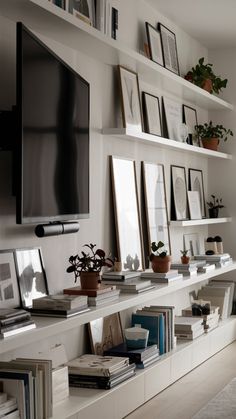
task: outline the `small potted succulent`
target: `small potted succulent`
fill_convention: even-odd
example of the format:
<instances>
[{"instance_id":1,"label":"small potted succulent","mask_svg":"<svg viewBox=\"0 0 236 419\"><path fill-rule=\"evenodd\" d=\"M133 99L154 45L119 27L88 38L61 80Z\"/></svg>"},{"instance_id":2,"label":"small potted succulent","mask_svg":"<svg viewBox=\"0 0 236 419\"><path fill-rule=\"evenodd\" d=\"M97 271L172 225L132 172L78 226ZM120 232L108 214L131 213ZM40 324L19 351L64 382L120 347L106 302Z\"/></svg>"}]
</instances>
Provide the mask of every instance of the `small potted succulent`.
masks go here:
<instances>
[{"instance_id":1,"label":"small potted succulent","mask_svg":"<svg viewBox=\"0 0 236 419\"><path fill-rule=\"evenodd\" d=\"M153 242L151 244L151 248L152 252L150 256L150 259L153 271L157 273L165 273L169 271L170 270L171 262L171 256L168 256L166 251L164 247L164 243L161 241L157 242L159 243Z\"/></svg>"},{"instance_id":2,"label":"small potted succulent","mask_svg":"<svg viewBox=\"0 0 236 419\"><path fill-rule=\"evenodd\" d=\"M218 218L219 213L219 209L224 208L224 205L222 203L222 199L220 198L216 198L216 196L215 195L211 195L212 200L206 203L209 207L208 212L209 210L209 218Z\"/></svg>"},{"instance_id":3,"label":"small potted succulent","mask_svg":"<svg viewBox=\"0 0 236 419\"><path fill-rule=\"evenodd\" d=\"M195 130L200 140L201 139L203 147L209 149L217 151L220 139L227 141L229 135L233 137L233 133L230 129L226 129L222 124L213 125L212 121L209 122L202 125L200 124L195 126Z\"/></svg>"},{"instance_id":4,"label":"small potted succulent","mask_svg":"<svg viewBox=\"0 0 236 419\"><path fill-rule=\"evenodd\" d=\"M190 256L187 255L189 251L189 249L187 250L180 250L182 257L181 255L181 260L182 264L188 264L190 260Z\"/></svg>"},{"instance_id":5,"label":"small potted succulent","mask_svg":"<svg viewBox=\"0 0 236 419\"><path fill-rule=\"evenodd\" d=\"M81 289L95 289L99 288L101 282L100 277L100 273L103 267L107 267L111 268L114 264L113 260L105 255L105 251L101 249L95 249L97 245L89 243L91 244L86 244L82 247L86 247L89 249L89 253L84 252L86 251L81 251L81 255L70 256L69 259L70 266L66 269L68 273L74 273L75 279L76 283L79 276L80 278Z\"/></svg>"}]
</instances>

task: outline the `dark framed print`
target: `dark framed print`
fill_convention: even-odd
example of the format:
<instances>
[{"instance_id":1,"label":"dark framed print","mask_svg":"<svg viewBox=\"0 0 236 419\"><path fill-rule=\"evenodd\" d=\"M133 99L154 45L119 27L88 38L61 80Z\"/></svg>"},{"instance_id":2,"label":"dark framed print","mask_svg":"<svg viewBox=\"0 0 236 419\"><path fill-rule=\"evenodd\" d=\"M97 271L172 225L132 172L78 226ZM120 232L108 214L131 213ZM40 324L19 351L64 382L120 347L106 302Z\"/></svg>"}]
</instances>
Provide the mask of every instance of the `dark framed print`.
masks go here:
<instances>
[{"instance_id":1,"label":"dark framed print","mask_svg":"<svg viewBox=\"0 0 236 419\"><path fill-rule=\"evenodd\" d=\"M162 129L161 118L160 107L159 98L155 96L145 92L143 92L142 95L143 104L144 116L144 120L145 132L155 135L160 136L162 135Z\"/></svg>"},{"instance_id":2,"label":"dark framed print","mask_svg":"<svg viewBox=\"0 0 236 419\"><path fill-rule=\"evenodd\" d=\"M199 193L198 191L187 191L188 198L189 212L191 221L192 220L198 220L202 218L200 202L200 198Z\"/></svg>"},{"instance_id":3,"label":"dark framed print","mask_svg":"<svg viewBox=\"0 0 236 419\"><path fill-rule=\"evenodd\" d=\"M146 30L148 43L150 55L151 60L157 63L162 66L164 66L163 56L162 49L161 39L159 30L157 29L147 22L145 23L146 27Z\"/></svg>"},{"instance_id":4,"label":"dark framed print","mask_svg":"<svg viewBox=\"0 0 236 419\"><path fill-rule=\"evenodd\" d=\"M160 32L161 41L162 49L163 53L164 67L178 75L180 75L179 67L177 50L176 37L174 33L169 29L167 27L160 23L158 23L158 29Z\"/></svg>"},{"instance_id":5,"label":"dark framed print","mask_svg":"<svg viewBox=\"0 0 236 419\"><path fill-rule=\"evenodd\" d=\"M171 211L172 219L177 220L184 220L188 219L188 207L187 190L186 175L185 168L180 166L171 165L171 190L172 194L171 199Z\"/></svg>"},{"instance_id":6,"label":"dark framed print","mask_svg":"<svg viewBox=\"0 0 236 419\"><path fill-rule=\"evenodd\" d=\"M105 317L96 319L88 323L88 328L92 353L98 355L103 355L104 351L109 349L112 347L124 342L124 338L123 333L120 316L119 312Z\"/></svg>"},{"instance_id":7,"label":"dark framed print","mask_svg":"<svg viewBox=\"0 0 236 419\"><path fill-rule=\"evenodd\" d=\"M15 265L14 254L14 250L1 250L0 253L0 308L15 308L20 306L20 298Z\"/></svg>"},{"instance_id":8,"label":"dark framed print","mask_svg":"<svg viewBox=\"0 0 236 419\"><path fill-rule=\"evenodd\" d=\"M126 68L119 65L118 70L120 84L120 88L122 103L122 110L123 124L125 128L129 128L136 131L142 132L142 118L140 98L140 94L138 77L137 73L134 72Z\"/></svg>"},{"instance_id":9,"label":"dark framed print","mask_svg":"<svg viewBox=\"0 0 236 419\"><path fill-rule=\"evenodd\" d=\"M189 144L197 146L200 146L199 139L196 132L195 127L198 124L197 119L197 113L196 109L193 108L186 105L183 105L183 122L187 125L188 131L188 140Z\"/></svg>"},{"instance_id":10,"label":"dark framed print","mask_svg":"<svg viewBox=\"0 0 236 419\"><path fill-rule=\"evenodd\" d=\"M19 287L21 302L21 306L24 308L31 308L33 299L39 298L48 295L48 289L47 280L42 257L41 248L25 248L23 249L16 249L14 253L18 283Z\"/></svg>"},{"instance_id":11,"label":"dark framed print","mask_svg":"<svg viewBox=\"0 0 236 419\"><path fill-rule=\"evenodd\" d=\"M205 196L204 189L203 174L202 170L195 169L189 168L189 189L192 191L198 191L199 193L200 203L202 218L206 218L206 213Z\"/></svg>"},{"instance_id":12,"label":"dark framed print","mask_svg":"<svg viewBox=\"0 0 236 419\"><path fill-rule=\"evenodd\" d=\"M86 23L90 25L95 26L95 4L94 0L69 0L69 12L73 14L76 17L82 20Z\"/></svg>"}]
</instances>

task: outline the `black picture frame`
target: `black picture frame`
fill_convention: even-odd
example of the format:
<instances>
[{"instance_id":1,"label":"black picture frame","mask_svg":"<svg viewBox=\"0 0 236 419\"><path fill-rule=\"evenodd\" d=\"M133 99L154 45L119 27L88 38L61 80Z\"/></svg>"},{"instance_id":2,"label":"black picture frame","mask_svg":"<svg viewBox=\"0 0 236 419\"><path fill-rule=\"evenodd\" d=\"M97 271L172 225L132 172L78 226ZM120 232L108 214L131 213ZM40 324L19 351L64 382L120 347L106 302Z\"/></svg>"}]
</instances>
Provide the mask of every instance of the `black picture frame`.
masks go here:
<instances>
[{"instance_id":1,"label":"black picture frame","mask_svg":"<svg viewBox=\"0 0 236 419\"><path fill-rule=\"evenodd\" d=\"M199 193L202 218L206 218L206 212L205 195L204 188L203 171L199 169L188 168L189 190L192 191L198 191Z\"/></svg>"},{"instance_id":2,"label":"black picture frame","mask_svg":"<svg viewBox=\"0 0 236 419\"><path fill-rule=\"evenodd\" d=\"M179 221L189 219L188 201L187 190L186 172L185 167L175 165L171 165L171 219Z\"/></svg>"},{"instance_id":3,"label":"black picture frame","mask_svg":"<svg viewBox=\"0 0 236 419\"><path fill-rule=\"evenodd\" d=\"M159 22L157 26L157 28L160 32L161 41L163 56L164 63L164 67L169 70L178 75L180 75L178 56L177 50L177 46L175 33L171 31L171 30L161 23Z\"/></svg>"},{"instance_id":4,"label":"black picture frame","mask_svg":"<svg viewBox=\"0 0 236 419\"><path fill-rule=\"evenodd\" d=\"M6 250L0 250L0 309L7 309L16 308L20 306L20 298L17 278L16 271L14 255L14 249L8 249Z\"/></svg>"},{"instance_id":5,"label":"black picture frame","mask_svg":"<svg viewBox=\"0 0 236 419\"><path fill-rule=\"evenodd\" d=\"M21 301L21 308L28 309L32 308L32 303L33 299L39 298L48 295L48 286L47 279L42 256L41 247L35 247L31 248L14 249L14 256L18 283Z\"/></svg>"},{"instance_id":6,"label":"black picture frame","mask_svg":"<svg viewBox=\"0 0 236 419\"><path fill-rule=\"evenodd\" d=\"M193 108L184 104L183 105L183 122L187 125L188 129L188 143L191 145L200 146L200 143L199 138L195 129L195 126L198 125L197 113L196 109Z\"/></svg>"},{"instance_id":7,"label":"black picture frame","mask_svg":"<svg viewBox=\"0 0 236 419\"><path fill-rule=\"evenodd\" d=\"M153 26L147 22L145 22L146 31L148 44L150 56L150 59L156 63L162 66L164 66L163 52L160 34L160 31Z\"/></svg>"},{"instance_id":8,"label":"black picture frame","mask_svg":"<svg viewBox=\"0 0 236 419\"><path fill-rule=\"evenodd\" d=\"M160 102L158 97L146 92L142 92L142 102L143 106L144 122L144 126L145 132L146 132L153 135L162 136L163 131L162 128L161 114L160 107Z\"/></svg>"}]
</instances>

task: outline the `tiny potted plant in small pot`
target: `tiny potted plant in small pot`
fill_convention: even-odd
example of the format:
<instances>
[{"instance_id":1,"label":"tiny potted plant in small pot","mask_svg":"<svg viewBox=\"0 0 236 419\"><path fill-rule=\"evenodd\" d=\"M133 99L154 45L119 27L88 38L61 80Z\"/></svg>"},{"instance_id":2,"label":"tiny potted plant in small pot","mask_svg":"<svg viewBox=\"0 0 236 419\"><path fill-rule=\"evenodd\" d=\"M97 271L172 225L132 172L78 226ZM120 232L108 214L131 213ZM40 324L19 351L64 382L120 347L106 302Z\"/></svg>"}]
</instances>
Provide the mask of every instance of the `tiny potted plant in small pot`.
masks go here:
<instances>
[{"instance_id":1,"label":"tiny potted plant in small pot","mask_svg":"<svg viewBox=\"0 0 236 419\"><path fill-rule=\"evenodd\" d=\"M189 251L189 249L187 250L180 250L181 254L182 254L181 259L182 264L188 264L190 260L190 256L187 255Z\"/></svg>"},{"instance_id":2,"label":"tiny potted plant in small pot","mask_svg":"<svg viewBox=\"0 0 236 419\"><path fill-rule=\"evenodd\" d=\"M209 207L208 212L209 210L209 218L218 218L219 213L219 209L224 208L224 205L222 203L222 199L220 198L216 198L216 196L215 195L211 195L212 200L206 203Z\"/></svg>"},{"instance_id":3,"label":"tiny potted plant in small pot","mask_svg":"<svg viewBox=\"0 0 236 419\"><path fill-rule=\"evenodd\" d=\"M213 125L212 121L209 122L202 125L200 124L195 126L195 130L200 140L201 139L203 147L209 149L217 151L220 139L227 141L229 135L233 137L233 133L230 129L226 129L222 124Z\"/></svg>"},{"instance_id":4,"label":"tiny potted plant in small pot","mask_svg":"<svg viewBox=\"0 0 236 419\"><path fill-rule=\"evenodd\" d=\"M89 254L81 250L81 255L70 256L69 259L70 266L66 269L68 273L74 273L75 279L76 283L79 276L80 278L81 289L98 289L101 282L100 277L100 273L103 267L107 267L111 268L114 264L113 260L105 255L105 251L101 249L95 249L97 245L89 243L91 244L86 244L82 247L87 247L89 250Z\"/></svg>"},{"instance_id":5,"label":"tiny potted plant in small pot","mask_svg":"<svg viewBox=\"0 0 236 419\"><path fill-rule=\"evenodd\" d=\"M150 256L150 259L153 271L157 273L165 273L169 271L170 270L171 262L171 256L168 256L166 251L164 247L164 243L161 241L157 242L159 243L153 242L152 241L151 248L152 252Z\"/></svg>"}]
</instances>

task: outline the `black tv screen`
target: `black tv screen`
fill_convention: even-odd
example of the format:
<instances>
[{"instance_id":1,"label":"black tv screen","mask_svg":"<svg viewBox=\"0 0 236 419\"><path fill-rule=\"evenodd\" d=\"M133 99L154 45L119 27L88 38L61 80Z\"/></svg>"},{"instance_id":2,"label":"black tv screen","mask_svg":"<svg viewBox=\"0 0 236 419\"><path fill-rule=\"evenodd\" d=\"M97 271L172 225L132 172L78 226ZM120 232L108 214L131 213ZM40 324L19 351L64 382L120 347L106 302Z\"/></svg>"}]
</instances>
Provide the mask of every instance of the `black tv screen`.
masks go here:
<instances>
[{"instance_id":1,"label":"black tv screen","mask_svg":"<svg viewBox=\"0 0 236 419\"><path fill-rule=\"evenodd\" d=\"M21 224L54 221L73 220L81 218L88 218L89 210L89 83L80 76L57 56L21 23L17 23L17 110L18 120L16 156L17 183L16 192L16 221Z\"/></svg>"}]
</instances>

